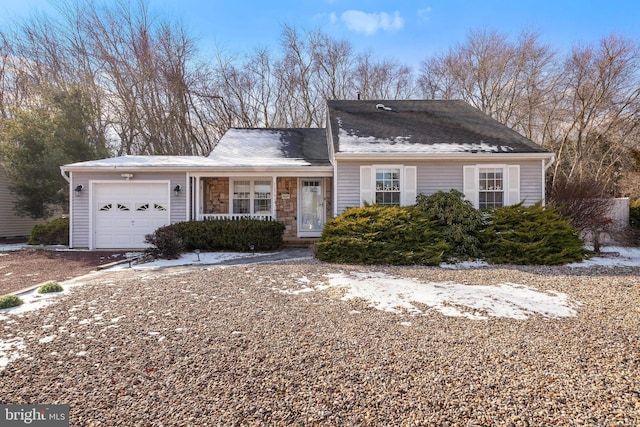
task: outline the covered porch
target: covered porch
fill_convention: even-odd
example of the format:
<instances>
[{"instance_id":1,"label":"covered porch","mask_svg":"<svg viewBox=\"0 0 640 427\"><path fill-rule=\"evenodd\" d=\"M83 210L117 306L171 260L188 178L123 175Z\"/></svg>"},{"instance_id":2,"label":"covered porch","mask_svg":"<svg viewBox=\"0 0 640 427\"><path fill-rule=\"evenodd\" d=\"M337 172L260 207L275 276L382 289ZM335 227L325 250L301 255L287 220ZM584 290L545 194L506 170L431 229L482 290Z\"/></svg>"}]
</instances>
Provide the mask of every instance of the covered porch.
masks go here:
<instances>
[{"instance_id":1,"label":"covered porch","mask_svg":"<svg viewBox=\"0 0 640 427\"><path fill-rule=\"evenodd\" d=\"M283 237L286 244L297 244L313 241L320 236L326 220L332 215L332 177L327 172L306 176L289 176L282 174L225 174L219 173L193 174L188 177L189 190L188 204L189 219L198 221L215 220L237 220L247 218L270 221L277 221L286 225Z\"/></svg>"}]
</instances>

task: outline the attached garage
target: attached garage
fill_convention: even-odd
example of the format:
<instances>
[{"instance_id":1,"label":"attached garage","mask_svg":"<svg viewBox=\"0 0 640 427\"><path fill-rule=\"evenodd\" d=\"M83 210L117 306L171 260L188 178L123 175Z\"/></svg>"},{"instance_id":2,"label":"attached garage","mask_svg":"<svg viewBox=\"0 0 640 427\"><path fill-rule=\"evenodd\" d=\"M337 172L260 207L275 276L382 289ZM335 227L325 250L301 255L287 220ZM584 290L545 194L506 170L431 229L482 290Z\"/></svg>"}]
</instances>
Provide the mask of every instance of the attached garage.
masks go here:
<instances>
[{"instance_id":1,"label":"attached garage","mask_svg":"<svg viewBox=\"0 0 640 427\"><path fill-rule=\"evenodd\" d=\"M145 236L162 226L170 224L170 181L153 182L135 181L119 181L117 182L93 182L91 191L92 197L91 208L93 247L100 249L116 248L121 249L146 247Z\"/></svg>"}]
</instances>

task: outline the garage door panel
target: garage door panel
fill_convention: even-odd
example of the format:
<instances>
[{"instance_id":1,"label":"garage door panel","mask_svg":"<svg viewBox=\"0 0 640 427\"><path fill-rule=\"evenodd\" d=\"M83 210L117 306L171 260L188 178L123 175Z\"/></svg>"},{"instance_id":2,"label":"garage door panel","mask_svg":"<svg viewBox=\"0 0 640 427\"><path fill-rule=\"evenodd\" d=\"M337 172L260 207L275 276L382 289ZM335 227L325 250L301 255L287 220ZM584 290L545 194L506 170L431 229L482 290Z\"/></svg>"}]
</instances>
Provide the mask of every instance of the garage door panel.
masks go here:
<instances>
[{"instance_id":1,"label":"garage door panel","mask_svg":"<svg viewBox=\"0 0 640 427\"><path fill-rule=\"evenodd\" d=\"M99 248L143 248L149 246L144 241L146 235L151 233L160 227L169 224L169 186L167 182L160 183L95 183L94 224L94 247Z\"/></svg>"}]
</instances>

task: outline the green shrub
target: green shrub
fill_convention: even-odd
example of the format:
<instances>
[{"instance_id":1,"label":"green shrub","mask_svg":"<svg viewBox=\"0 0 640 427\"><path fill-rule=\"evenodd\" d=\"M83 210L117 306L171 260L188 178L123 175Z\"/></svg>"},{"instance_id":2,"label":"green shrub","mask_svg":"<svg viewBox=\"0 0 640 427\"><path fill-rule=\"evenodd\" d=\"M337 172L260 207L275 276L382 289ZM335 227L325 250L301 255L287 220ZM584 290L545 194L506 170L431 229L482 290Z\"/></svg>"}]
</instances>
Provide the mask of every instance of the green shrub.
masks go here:
<instances>
[{"instance_id":1,"label":"green shrub","mask_svg":"<svg viewBox=\"0 0 640 427\"><path fill-rule=\"evenodd\" d=\"M421 193L417 197L416 206L427 214L436 224L436 233L451 247L445 254L445 261L458 261L481 257L481 245L479 234L483 227L483 214L474 208L470 201L464 200L464 194L452 188L450 192L439 191L428 197Z\"/></svg>"},{"instance_id":2,"label":"green shrub","mask_svg":"<svg viewBox=\"0 0 640 427\"><path fill-rule=\"evenodd\" d=\"M38 292L39 293L43 294L44 293L50 293L59 292L63 291L63 287L58 283L53 281L50 281L39 287Z\"/></svg>"},{"instance_id":3,"label":"green shrub","mask_svg":"<svg viewBox=\"0 0 640 427\"><path fill-rule=\"evenodd\" d=\"M69 245L69 218L61 217L48 222L44 224L37 224L32 229L28 244L33 245Z\"/></svg>"},{"instance_id":4,"label":"green shrub","mask_svg":"<svg viewBox=\"0 0 640 427\"><path fill-rule=\"evenodd\" d=\"M153 246L146 249L146 253L156 258L171 259L178 259L184 251L183 241L172 225L160 227L152 233L145 236L145 243L149 243Z\"/></svg>"},{"instance_id":5,"label":"green shrub","mask_svg":"<svg viewBox=\"0 0 640 427\"><path fill-rule=\"evenodd\" d=\"M285 227L282 223L275 221L266 221L248 218L236 220L215 220L183 222L174 224L173 228L183 241L186 250L228 250L244 252L251 251L268 251L280 249L284 246L283 235Z\"/></svg>"},{"instance_id":6,"label":"green shrub","mask_svg":"<svg viewBox=\"0 0 640 427\"><path fill-rule=\"evenodd\" d=\"M629 219L630 226L640 229L640 199L634 201L630 204Z\"/></svg>"},{"instance_id":7,"label":"green shrub","mask_svg":"<svg viewBox=\"0 0 640 427\"><path fill-rule=\"evenodd\" d=\"M435 225L422 210L412 207L392 207L374 205L358 208L350 208L338 217L328 221L316 246L317 256L322 261L342 263L408 265L436 265L443 261L443 255L450 249L448 244L438 237L434 230Z\"/></svg>"},{"instance_id":8,"label":"green shrub","mask_svg":"<svg viewBox=\"0 0 640 427\"><path fill-rule=\"evenodd\" d=\"M18 297L14 295L4 295L6 296L0 297L0 309L4 309L18 306L24 303L23 302L23 301Z\"/></svg>"},{"instance_id":9,"label":"green shrub","mask_svg":"<svg viewBox=\"0 0 640 427\"><path fill-rule=\"evenodd\" d=\"M503 264L515 264L524 265L528 264L555 265L583 260L586 254L583 243L579 236L579 231L569 225L568 219L562 216L558 208L546 208L538 204L526 208L521 204L489 210L489 218L487 226L482 236L483 244L483 252L486 260L492 263Z\"/></svg>"}]
</instances>

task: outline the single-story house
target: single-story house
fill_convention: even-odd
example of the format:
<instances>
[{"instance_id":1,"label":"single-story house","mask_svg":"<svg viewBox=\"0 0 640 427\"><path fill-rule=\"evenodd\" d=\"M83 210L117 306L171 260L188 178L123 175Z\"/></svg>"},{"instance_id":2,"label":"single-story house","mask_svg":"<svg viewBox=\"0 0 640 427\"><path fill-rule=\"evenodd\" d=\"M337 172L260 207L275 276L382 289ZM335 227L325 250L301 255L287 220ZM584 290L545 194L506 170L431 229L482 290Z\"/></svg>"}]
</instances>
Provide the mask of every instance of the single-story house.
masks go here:
<instances>
[{"instance_id":1,"label":"single-story house","mask_svg":"<svg viewBox=\"0 0 640 427\"><path fill-rule=\"evenodd\" d=\"M478 208L508 205L523 201L527 205L545 201L545 172L555 159L553 154L462 101L426 100L329 100L327 104L327 129L313 128L258 129L230 128L208 156L125 156L65 165L60 168L70 185L71 246L91 248L144 248L144 236L162 225L190 220L250 217L281 221L285 226L285 242L292 243L318 238L327 219L337 216L347 208L367 204L412 205L420 192L428 195L440 190L458 189Z\"/></svg>"}]
</instances>

